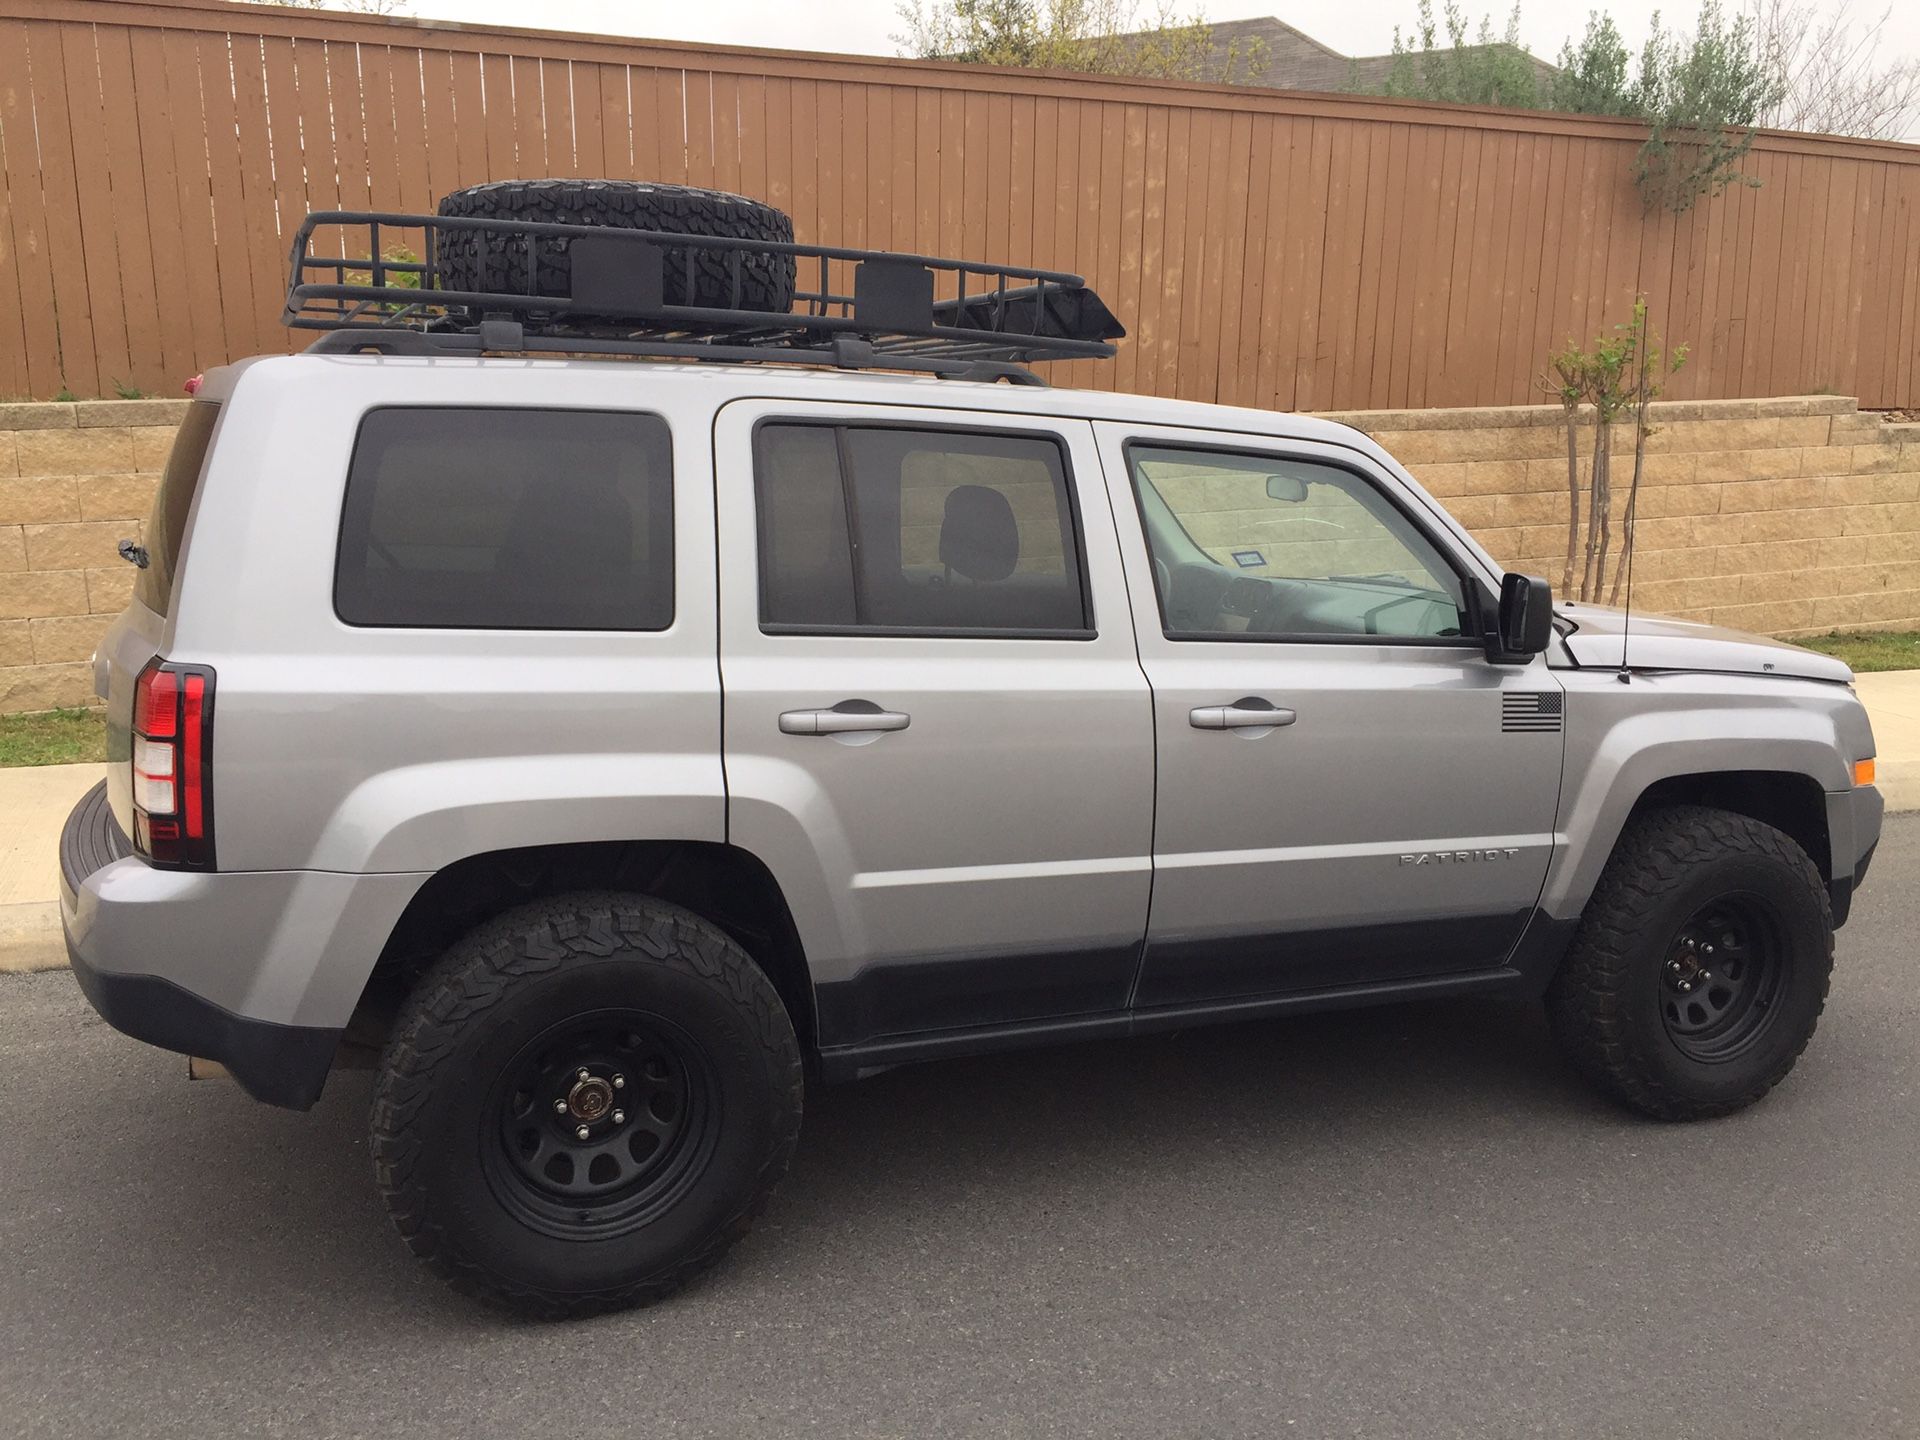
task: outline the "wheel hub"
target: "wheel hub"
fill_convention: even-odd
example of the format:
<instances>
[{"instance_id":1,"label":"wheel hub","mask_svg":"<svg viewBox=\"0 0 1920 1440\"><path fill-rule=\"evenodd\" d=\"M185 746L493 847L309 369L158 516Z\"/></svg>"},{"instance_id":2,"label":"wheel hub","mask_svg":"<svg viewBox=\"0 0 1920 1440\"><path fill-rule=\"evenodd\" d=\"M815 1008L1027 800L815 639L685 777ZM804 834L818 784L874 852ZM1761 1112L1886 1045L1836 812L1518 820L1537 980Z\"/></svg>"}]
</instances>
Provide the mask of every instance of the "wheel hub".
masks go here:
<instances>
[{"instance_id":1,"label":"wheel hub","mask_svg":"<svg viewBox=\"0 0 1920 1440\"><path fill-rule=\"evenodd\" d=\"M583 1069L577 1073L585 1077L576 1080L565 1098L567 1111L575 1118L590 1125L607 1116L613 1107L614 1089L609 1079L594 1075Z\"/></svg>"}]
</instances>

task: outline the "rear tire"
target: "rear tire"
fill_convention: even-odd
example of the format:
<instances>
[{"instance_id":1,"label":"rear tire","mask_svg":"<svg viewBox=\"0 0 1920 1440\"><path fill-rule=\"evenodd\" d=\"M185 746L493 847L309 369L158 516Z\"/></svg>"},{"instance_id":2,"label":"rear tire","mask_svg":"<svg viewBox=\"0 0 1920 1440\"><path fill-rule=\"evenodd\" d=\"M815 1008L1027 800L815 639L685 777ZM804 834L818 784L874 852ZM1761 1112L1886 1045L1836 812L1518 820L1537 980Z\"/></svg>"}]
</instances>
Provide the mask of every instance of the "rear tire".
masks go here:
<instances>
[{"instance_id":1,"label":"rear tire","mask_svg":"<svg viewBox=\"0 0 1920 1440\"><path fill-rule=\"evenodd\" d=\"M765 973L728 936L687 910L639 896L583 893L510 910L460 941L426 974L407 1001L381 1063L370 1124L376 1179L394 1223L411 1250L456 1288L534 1317L565 1318L654 1303L712 1265L747 1231L790 1162L802 1114L802 1061L790 1020Z\"/></svg>"},{"instance_id":2,"label":"rear tire","mask_svg":"<svg viewBox=\"0 0 1920 1440\"><path fill-rule=\"evenodd\" d=\"M1833 927L1828 894L1807 854L1785 833L1747 816L1698 807L1678 807L1641 816L1623 833L1546 999L1551 1029L1574 1065L1608 1095L1645 1114L1670 1121L1724 1116L1755 1102L1788 1074L1813 1034L1827 994L1833 959Z\"/></svg>"},{"instance_id":3,"label":"rear tire","mask_svg":"<svg viewBox=\"0 0 1920 1440\"><path fill-rule=\"evenodd\" d=\"M795 239L791 219L780 210L742 196L682 186L606 180L542 179L494 182L451 192L440 200L438 214L445 216L601 226L790 243ZM570 239L542 239L535 243L535 273L529 282L526 240L513 234L450 229L439 236L436 249L441 282L446 288L559 298L571 296ZM665 250L664 298L668 304L733 308L731 267L724 251L706 248ZM784 313L791 308L795 284L794 256L749 250L741 259L739 309Z\"/></svg>"}]
</instances>

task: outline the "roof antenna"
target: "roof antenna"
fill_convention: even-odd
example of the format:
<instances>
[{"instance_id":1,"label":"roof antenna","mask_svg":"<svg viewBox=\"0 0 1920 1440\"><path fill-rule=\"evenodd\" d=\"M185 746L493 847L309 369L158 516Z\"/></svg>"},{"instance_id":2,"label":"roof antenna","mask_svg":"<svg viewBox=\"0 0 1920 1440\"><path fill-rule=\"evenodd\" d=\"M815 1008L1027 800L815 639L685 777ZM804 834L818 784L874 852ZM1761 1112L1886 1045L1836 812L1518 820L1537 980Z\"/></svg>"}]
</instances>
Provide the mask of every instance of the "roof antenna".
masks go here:
<instances>
[{"instance_id":1,"label":"roof antenna","mask_svg":"<svg viewBox=\"0 0 1920 1440\"><path fill-rule=\"evenodd\" d=\"M1649 351L1648 311L1645 297L1640 295L1635 301L1632 343L1628 351L1630 362L1636 364L1633 377L1634 468L1623 522L1625 599L1621 638L1622 648L1617 678L1621 684L1630 684L1632 678L1629 659L1638 493L1641 485L1646 440L1650 433L1647 423L1650 403L1656 393L1651 372L1657 358ZM1681 347L1674 353L1680 358L1670 362L1669 373L1685 360L1685 348Z\"/></svg>"},{"instance_id":2,"label":"roof antenna","mask_svg":"<svg viewBox=\"0 0 1920 1440\"><path fill-rule=\"evenodd\" d=\"M1626 557L1625 600L1622 634L1622 649L1617 680L1623 684L1630 684L1632 677L1628 662L1628 654L1632 609L1633 567L1633 547L1629 544Z\"/></svg>"}]
</instances>

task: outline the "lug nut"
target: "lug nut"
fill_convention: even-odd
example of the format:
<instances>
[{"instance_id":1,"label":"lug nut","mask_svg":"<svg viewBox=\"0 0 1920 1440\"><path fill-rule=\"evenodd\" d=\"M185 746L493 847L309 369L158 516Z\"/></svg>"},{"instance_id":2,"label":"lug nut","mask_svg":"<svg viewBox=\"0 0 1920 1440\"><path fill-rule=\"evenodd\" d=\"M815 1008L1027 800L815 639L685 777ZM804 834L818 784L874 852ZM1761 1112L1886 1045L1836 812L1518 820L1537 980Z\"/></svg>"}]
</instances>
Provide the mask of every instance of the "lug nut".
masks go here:
<instances>
[{"instance_id":1,"label":"lug nut","mask_svg":"<svg viewBox=\"0 0 1920 1440\"><path fill-rule=\"evenodd\" d=\"M616 1109L612 1112L611 1119L613 1124L618 1125L624 1124L626 1118L623 1110Z\"/></svg>"},{"instance_id":2,"label":"lug nut","mask_svg":"<svg viewBox=\"0 0 1920 1440\"><path fill-rule=\"evenodd\" d=\"M611 1083L615 1089L619 1089L624 1088L625 1080L623 1075L617 1073L611 1077Z\"/></svg>"},{"instance_id":3,"label":"lug nut","mask_svg":"<svg viewBox=\"0 0 1920 1440\"><path fill-rule=\"evenodd\" d=\"M1687 981L1682 981L1679 987L1682 992L1690 992L1693 987L1691 982Z\"/></svg>"},{"instance_id":4,"label":"lug nut","mask_svg":"<svg viewBox=\"0 0 1920 1440\"><path fill-rule=\"evenodd\" d=\"M565 1114L568 1108L568 1102L563 1098L553 1100L553 1107L556 1113L561 1114Z\"/></svg>"},{"instance_id":5,"label":"lug nut","mask_svg":"<svg viewBox=\"0 0 1920 1440\"><path fill-rule=\"evenodd\" d=\"M1711 981L1713 979L1711 972L1703 969L1699 973L1698 977L1700 981L1705 982Z\"/></svg>"},{"instance_id":6,"label":"lug nut","mask_svg":"<svg viewBox=\"0 0 1920 1440\"><path fill-rule=\"evenodd\" d=\"M1709 956L1715 952L1715 947L1710 943L1702 947L1702 953Z\"/></svg>"},{"instance_id":7,"label":"lug nut","mask_svg":"<svg viewBox=\"0 0 1920 1440\"><path fill-rule=\"evenodd\" d=\"M576 1071L578 1081L584 1082L590 1079L590 1071L585 1068L581 1068Z\"/></svg>"},{"instance_id":8,"label":"lug nut","mask_svg":"<svg viewBox=\"0 0 1920 1440\"><path fill-rule=\"evenodd\" d=\"M581 1125L576 1128L575 1133L577 1139L583 1141L588 1140L590 1133L589 1127L585 1125Z\"/></svg>"}]
</instances>

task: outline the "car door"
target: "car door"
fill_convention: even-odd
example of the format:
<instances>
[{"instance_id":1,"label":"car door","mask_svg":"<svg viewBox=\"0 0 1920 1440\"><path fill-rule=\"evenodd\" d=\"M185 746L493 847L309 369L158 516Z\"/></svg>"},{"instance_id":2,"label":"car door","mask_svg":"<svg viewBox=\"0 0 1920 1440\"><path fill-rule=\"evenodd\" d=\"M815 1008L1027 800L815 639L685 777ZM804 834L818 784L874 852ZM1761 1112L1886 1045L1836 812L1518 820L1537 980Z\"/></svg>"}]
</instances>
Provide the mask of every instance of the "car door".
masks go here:
<instances>
[{"instance_id":1,"label":"car door","mask_svg":"<svg viewBox=\"0 0 1920 1440\"><path fill-rule=\"evenodd\" d=\"M1562 691L1541 657L1511 668L1489 663L1477 635L1484 585L1413 495L1361 453L1332 445L1104 423L1097 425L1158 723L1154 897L1136 1007L1145 1008L1401 981L1497 967L1515 946L1536 903L1552 851L1562 752Z\"/></svg>"},{"instance_id":2,"label":"car door","mask_svg":"<svg viewBox=\"0 0 1920 1440\"><path fill-rule=\"evenodd\" d=\"M1136 653L1113 522L1089 423L905 407L743 400L724 407L715 428L728 838L764 860L786 894L815 982L821 1045L830 1051L906 1036L1124 1014L1145 931L1151 864L1152 708Z\"/></svg>"}]
</instances>

